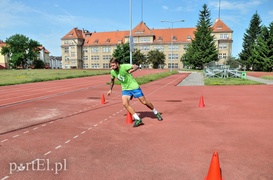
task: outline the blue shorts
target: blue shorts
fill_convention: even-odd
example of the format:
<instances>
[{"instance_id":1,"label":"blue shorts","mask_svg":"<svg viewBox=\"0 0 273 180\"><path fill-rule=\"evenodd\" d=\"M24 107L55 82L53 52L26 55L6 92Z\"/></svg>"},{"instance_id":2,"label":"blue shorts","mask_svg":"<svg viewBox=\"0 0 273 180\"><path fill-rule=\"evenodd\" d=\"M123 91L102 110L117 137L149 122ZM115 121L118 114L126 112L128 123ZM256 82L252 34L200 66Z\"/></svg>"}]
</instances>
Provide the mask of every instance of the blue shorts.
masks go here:
<instances>
[{"instance_id":1,"label":"blue shorts","mask_svg":"<svg viewBox=\"0 0 273 180\"><path fill-rule=\"evenodd\" d=\"M135 98L139 98L144 96L143 92L142 92L141 88L137 88L139 89L131 90L122 90L122 96L133 96Z\"/></svg>"}]
</instances>

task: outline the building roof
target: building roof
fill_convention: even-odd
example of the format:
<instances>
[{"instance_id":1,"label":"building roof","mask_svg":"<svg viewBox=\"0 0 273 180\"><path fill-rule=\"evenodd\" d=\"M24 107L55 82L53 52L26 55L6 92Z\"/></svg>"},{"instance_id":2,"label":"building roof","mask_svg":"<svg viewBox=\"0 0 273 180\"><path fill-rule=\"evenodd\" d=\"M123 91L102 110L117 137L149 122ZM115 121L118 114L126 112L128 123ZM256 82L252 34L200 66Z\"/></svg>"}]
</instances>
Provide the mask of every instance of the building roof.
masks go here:
<instances>
[{"instance_id":1,"label":"building roof","mask_svg":"<svg viewBox=\"0 0 273 180\"><path fill-rule=\"evenodd\" d=\"M6 46L6 43L1 40L0 41L0 47Z\"/></svg>"},{"instance_id":2,"label":"building roof","mask_svg":"<svg viewBox=\"0 0 273 180\"><path fill-rule=\"evenodd\" d=\"M83 31L77 28L74 28L66 34L62 39L76 39L74 38L80 39L84 39L83 35Z\"/></svg>"},{"instance_id":3,"label":"building roof","mask_svg":"<svg viewBox=\"0 0 273 180\"><path fill-rule=\"evenodd\" d=\"M94 32L90 34L85 34L85 39L84 46L99 45L105 45L105 44L109 45L113 45L118 44L122 42L124 42L125 37L128 36L129 36L129 31L115 31L111 32Z\"/></svg>"},{"instance_id":4,"label":"building roof","mask_svg":"<svg viewBox=\"0 0 273 180\"><path fill-rule=\"evenodd\" d=\"M213 26L213 32L234 32L220 19L216 19Z\"/></svg>"},{"instance_id":5,"label":"building roof","mask_svg":"<svg viewBox=\"0 0 273 180\"><path fill-rule=\"evenodd\" d=\"M192 28L177 28L155 29L150 29L145 23L141 21L132 31L132 37L154 37L153 43L158 43L158 44L162 43L162 44L171 42L172 36L174 45L176 42L183 43L183 42L187 43L194 39L194 32L196 31L196 27ZM129 30L121 31L99 32L90 32L86 30L80 30L74 27L70 32L65 35L62 39L85 39L83 46L109 45L114 45L119 44L125 42L125 38L127 38L131 35ZM233 32L229 27L225 25L221 19L217 19L213 26L213 32Z\"/></svg>"}]
</instances>

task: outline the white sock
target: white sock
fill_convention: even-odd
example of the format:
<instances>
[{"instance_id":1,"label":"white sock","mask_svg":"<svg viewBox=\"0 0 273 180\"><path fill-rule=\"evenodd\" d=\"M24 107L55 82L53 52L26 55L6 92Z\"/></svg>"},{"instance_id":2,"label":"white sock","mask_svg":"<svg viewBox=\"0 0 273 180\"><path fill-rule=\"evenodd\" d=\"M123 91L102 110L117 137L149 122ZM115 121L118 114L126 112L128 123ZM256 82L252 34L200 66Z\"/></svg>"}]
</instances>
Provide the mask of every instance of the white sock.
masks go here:
<instances>
[{"instance_id":1,"label":"white sock","mask_svg":"<svg viewBox=\"0 0 273 180\"><path fill-rule=\"evenodd\" d=\"M133 117L136 121L137 120L141 119L139 117L136 113L134 115L133 113Z\"/></svg>"},{"instance_id":2,"label":"white sock","mask_svg":"<svg viewBox=\"0 0 273 180\"><path fill-rule=\"evenodd\" d=\"M158 113L156 109L154 108L153 110L154 114L157 114Z\"/></svg>"}]
</instances>

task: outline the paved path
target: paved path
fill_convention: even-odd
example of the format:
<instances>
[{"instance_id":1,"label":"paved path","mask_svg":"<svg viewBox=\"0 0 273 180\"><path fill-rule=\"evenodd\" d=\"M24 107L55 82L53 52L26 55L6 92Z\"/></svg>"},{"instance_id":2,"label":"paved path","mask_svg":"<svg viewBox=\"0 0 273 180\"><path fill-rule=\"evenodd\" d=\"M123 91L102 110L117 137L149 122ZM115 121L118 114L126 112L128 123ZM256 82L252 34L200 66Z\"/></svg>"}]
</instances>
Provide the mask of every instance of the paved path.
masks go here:
<instances>
[{"instance_id":1,"label":"paved path","mask_svg":"<svg viewBox=\"0 0 273 180\"><path fill-rule=\"evenodd\" d=\"M189 74L187 78L185 78L182 82L177 85L179 86L202 86L204 85L204 81L202 73L194 72L193 72Z\"/></svg>"}]
</instances>

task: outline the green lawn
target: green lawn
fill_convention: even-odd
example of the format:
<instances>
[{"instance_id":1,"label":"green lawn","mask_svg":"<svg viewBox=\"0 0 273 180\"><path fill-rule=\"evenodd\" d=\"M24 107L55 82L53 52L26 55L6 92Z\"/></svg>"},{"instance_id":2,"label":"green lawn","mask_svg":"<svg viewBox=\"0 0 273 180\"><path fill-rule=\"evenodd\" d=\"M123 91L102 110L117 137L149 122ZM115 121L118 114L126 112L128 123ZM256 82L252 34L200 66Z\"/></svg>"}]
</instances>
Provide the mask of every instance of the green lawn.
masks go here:
<instances>
[{"instance_id":1,"label":"green lawn","mask_svg":"<svg viewBox=\"0 0 273 180\"><path fill-rule=\"evenodd\" d=\"M257 81L252 81L247 79L237 78L205 78L204 83L205 81L205 85L209 86L220 85L251 85L262 84L264 83L255 82Z\"/></svg>"},{"instance_id":2,"label":"green lawn","mask_svg":"<svg viewBox=\"0 0 273 180\"><path fill-rule=\"evenodd\" d=\"M109 74L110 70L92 70L72 69L66 69L68 70L60 69L29 69L25 70L0 70L0 86L9 85L19 84L35 82L47 81L64 79L82 77L92 76L105 74Z\"/></svg>"}]
</instances>

